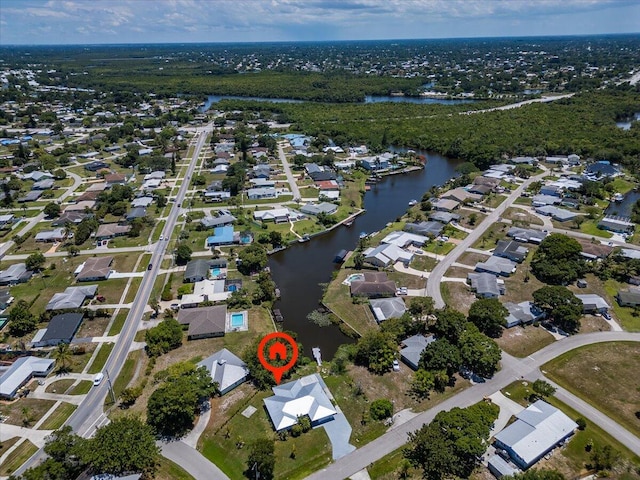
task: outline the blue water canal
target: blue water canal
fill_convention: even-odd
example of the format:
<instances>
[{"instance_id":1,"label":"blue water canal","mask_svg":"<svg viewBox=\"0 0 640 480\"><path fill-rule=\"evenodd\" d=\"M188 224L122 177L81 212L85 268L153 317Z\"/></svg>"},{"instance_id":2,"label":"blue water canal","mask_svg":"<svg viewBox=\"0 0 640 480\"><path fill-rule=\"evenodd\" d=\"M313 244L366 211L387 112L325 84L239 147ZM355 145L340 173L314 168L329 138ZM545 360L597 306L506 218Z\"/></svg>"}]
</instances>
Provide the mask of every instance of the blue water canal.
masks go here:
<instances>
[{"instance_id":1,"label":"blue water canal","mask_svg":"<svg viewBox=\"0 0 640 480\"><path fill-rule=\"evenodd\" d=\"M365 194L364 205L366 212L358 217L351 227L342 226L323 235L315 237L306 243L297 243L282 251L271 256L269 264L273 277L281 292L282 298L274 307L281 310L284 318L284 329L291 330L298 334L298 338L305 348L306 355L310 355L311 347L321 347L323 359L331 359L340 344L352 341L340 332L337 327L318 327L307 319L307 315L318 307L322 294L321 284L330 282L334 270L340 267L333 262L336 253L343 249L353 250L357 244L360 232L372 232L381 230L389 222L399 217L407 210L409 200L418 199L434 185L441 185L455 175L455 168L459 163L436 154L425 152L416 152L427 156L427 167L420 171L387 177Z\"/></svg>"}]
</instances>

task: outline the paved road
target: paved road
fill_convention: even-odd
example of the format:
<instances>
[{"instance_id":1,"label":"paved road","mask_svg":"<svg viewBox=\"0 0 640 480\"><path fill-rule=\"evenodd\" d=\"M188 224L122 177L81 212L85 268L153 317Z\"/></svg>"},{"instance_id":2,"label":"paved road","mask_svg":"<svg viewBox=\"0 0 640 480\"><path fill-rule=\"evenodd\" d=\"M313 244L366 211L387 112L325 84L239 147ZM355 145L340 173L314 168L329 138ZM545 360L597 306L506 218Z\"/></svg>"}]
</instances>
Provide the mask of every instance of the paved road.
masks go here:
<instances>
[{"instance_id":1,"label":"paved road","mask_svg":"<svg viewBox=\"0 0 640 480\"><path fill-rule=\"evenodd\" d=\"M125 361L137 330L138 325L153 289L168 242L160 242L152 255L150 262L152 266L143 278L124 325L112 352L103 368L108 377L97 387L93 387L82 403L69 418L66 423L71 426L75 432L85 437L90 437L97 427L109 421L103 413L103 405L108 393L109 380L116 380ZM203 131L195 140L197 144L187 171L186 178L181 185L162 232L165 237L169 237L173 230L179 214L181 210L180 206L188 189L189 181L197 163L199 152L205 144L207 135ZM35 454L15 473L20 474L43 459L46 455L40 450Z\"/></svg>"},{"instance_id":2,"label":"paved road","mask_svg":"<svg viewBox=\"0 0 640 480\"><path fill-rule=\"evenodd\" d=\"M444 275L454 262L477 241L492 224L496 223L504 212L521 194L532 182L542 179L549 172L545 171L542 173L526 180L519 186L497 207L463 240L441 261L436 265L430 274L426 284L425 295L434 299L435 308L439 309L445 307L445 303L442 296L440 288L440 284Z\"/></svg>"},{"instance_id":3,"label":"paved road","mask_svg":"<svg viewBox=\"0 0 640 480\"><path fill-rule=\"evenodd\" d=\"M565 98L569 98L575 95L575 93L566 94L551 96L545 96L538 98L515 103L492 108L488 109L480 110L472 110L464 112L461 112L461 114L468 114L485 113L495 111L499 111L508 110L524 106L535 103L546 103L557 100Z\"/></svg>"},{"instance_id":4,"label":"paved road","mask_svg":"<svg viewBox=\"0 0 640 480\"><path fill-rule=\"evenodd\" d=\"M278 150L280 159L292 193L294 201L301 198L299 189L296 182L291 170L290 166L288 162L283 148L281 143L278 143Z\"/></svg>"},{"instance_id":5,"label":"paved road","mask_svg":"<svg viewBox=\"0 0 640 480\"><path fill-rule=\"evenodd\" d=\"M197 480L229 480L229 478L214 464L207 459L199 452L182 441L173 441L175 442L164 443L160 444L162 455L182 467L192 476Z\"/></svg>"},{"instance_id":6,"label":"paved road","mask_svg":"<svg viewBox=\"0 0 640 480\"><path fill-rule=\"evenodd\" d=\"M357 450L341 458L327 467L307 477L308 480L324 480L328 478L347 478L407 443L407 434L420 428L423 424L431 422L438 412L456 407L468 407L517 380L538 378L541 374L538 367L561 354L584 345L612 341L633 341L640 342L640 333L614 332L598 332L573 336L551 344L533 355L522 359L516 358L503 353L501 370L491 379L484 383L477 384L444 401L433 408L422 413ZM592 416L590 410L583 410L584 405L574 401L570 405L616 438L624 438L629 449L640 456L640 440L625 429L600 413ZM561 399L570 398L563 393Z\"/></svg>"}]
</instances>

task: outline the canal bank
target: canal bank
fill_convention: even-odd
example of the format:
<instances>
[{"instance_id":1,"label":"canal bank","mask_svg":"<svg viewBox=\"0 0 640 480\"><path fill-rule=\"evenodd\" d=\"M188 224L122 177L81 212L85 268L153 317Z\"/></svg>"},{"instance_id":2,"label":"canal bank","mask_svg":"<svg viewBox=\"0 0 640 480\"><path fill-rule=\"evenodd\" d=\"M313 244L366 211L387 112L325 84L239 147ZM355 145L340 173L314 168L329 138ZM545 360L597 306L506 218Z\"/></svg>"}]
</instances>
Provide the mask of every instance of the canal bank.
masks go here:
<instances>
[{"instance_id":1,"label":"canal bank","mask_svg":"<svg viewBox=\"0 0 640 480\"><path fill-rule=\"evenodd\" d=\"M309 356L312 347L320 347L324 359L331 359L339 345L354 341L342 333L337 326L319 327L307 319L308 314L319 307L323 292L322 284L330 283L334 271L339 270L340 266L333 262L337 252L344 249L353 250L358 243L360 231L369 233L381 230L387 223L400 217L407 210L409 201L419 198L433 186L441 185L455 175L455 168L461 163L430 152L415 152L427 156L427 168L404 174L384 177L365 194L364 201L365 212L355 218L351 226L341 226L304 242L292 244L288 249L270 255L269 264L273 278L281 293L281 300L274 306L281 311L284 319L283 328L295 332Z\"/></svg>"}]
</instances>

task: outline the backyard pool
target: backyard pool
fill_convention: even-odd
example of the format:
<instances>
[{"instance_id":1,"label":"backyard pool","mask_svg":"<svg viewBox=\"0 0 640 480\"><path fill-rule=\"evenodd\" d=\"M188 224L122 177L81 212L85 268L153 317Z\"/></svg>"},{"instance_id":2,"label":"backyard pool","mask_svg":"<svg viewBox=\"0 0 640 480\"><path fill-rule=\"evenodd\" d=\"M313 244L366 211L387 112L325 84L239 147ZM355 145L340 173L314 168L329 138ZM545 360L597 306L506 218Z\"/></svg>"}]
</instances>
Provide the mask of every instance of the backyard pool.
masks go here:
<instances>
[{"instance_id":1,"label":"backyard pool","mask_svg":"<svg viewBox=\"0 0 640 480\"><path fill-rule=\"evenodd\" d=\"M350 274L342 283L345 285L349 285L354 281L359 281L364 280L364 274Z\"/></svg>"},{"instance_id":2,"label":"backyard pool","mask_svg":"<svg viewBox=\"0 0 640 480\"><path fill-rule=\"evenodd\" d=\"M243 311L239 312L234 312L229 314L228 320L227 331L244 331L248 330L248 315L247 311Z\"/></svg>"},{"instance_id":3,"label":"backyard pool","mask_svg":"<svg viewBox=\"0 0 640 480\"><path fill-rule=\"evenodd\" d=\"M211 276L215 278L219 276L221 272L220 268L215 267L211 269Z\"/></svg>"}]
</instances>

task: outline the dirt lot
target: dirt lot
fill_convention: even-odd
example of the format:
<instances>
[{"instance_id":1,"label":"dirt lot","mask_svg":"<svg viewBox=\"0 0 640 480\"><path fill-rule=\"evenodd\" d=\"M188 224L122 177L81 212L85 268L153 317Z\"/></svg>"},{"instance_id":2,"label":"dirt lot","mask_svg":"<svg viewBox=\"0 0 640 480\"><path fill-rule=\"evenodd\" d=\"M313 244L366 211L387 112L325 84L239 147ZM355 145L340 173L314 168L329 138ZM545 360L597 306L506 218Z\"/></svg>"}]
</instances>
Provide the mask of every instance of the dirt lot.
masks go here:
<instances>
[{"instance_id":1,"label":"dirt lot","mask_svg":"<svg viewBox=\"0 0 640 480\"><path fill-rule=\"evenodd\" d=\"M604 318L592 315L585 315L580 321L580 333L584 333L604 331L611 331L611 326Z\"/></svg>"},{"instance_id":2,"label":"dirt lot","mask_svg":"<svg viewBox=\"0 0 640 480\"><path fill-rule=\"evenodd\" d=\"M85 318L81 326L76 335L76 338L94 337L99 336L105 335L105 330L111 318L110 316L108 317L97 317L93 319Z\"/></svg>"},{"instance_id":3,"label":"dirt lot","mask_svg":"<svg viewBox=\"0 0 640 480\"><path fill-rule=\"evenodd\" d=\"M463 312L466 316L472 303L474 303L477 299L474 293L470 291L468 286L459 282L443 282L443 285L446 289L447 294L445 296L445 300L448 305L455 306L456 310Z\"/></svg>"},{"instance_id":4,"label":"dirt lot","mask_svg":"<svg viewBox=\"0 0 640 480\"><path fill-rule=\"evenodd\" d=\"M28 425L32 426L56 403L51 400L34 399L29 397L19 399L9 403L4 402L0 403L0 415L7 418L3 423L22 426ZM29 422L25 423L28 418Z\"/></svg>"},{"instance_id":5,"label":"dirt lot","mask_svg":"<svg viewBox=\"0 0 640 480\"><path fill-rule=\"evenodd\" d=\"M519 226L525 228L531 225L544 225L543 221L535 215L534 215L529 212L519 208L509 207L501 217L512 220L514 226Z\"/></svg>"},{"instance_id":6,"label":"dirt lot","mask_svg":"<svg viewBox=\"0 0 640 480\"><path fill-rule=\"evenodd\" d=\"M467 265L474 267L478 262L482 262L486 261L489 257L489 255L485 255L477 253L471 252L466 252L459 257L458 262Z\"/></svg>"},{"instance_id":7,"label":"dirt lot","mask_svg":"<svg viewBox=\"0 0 640 480\"><path fill-rule=\"evenodd\" d=\"M495 340L501 349L514 356L523 358L553 342L555 338L542 327L526 326L525 327L517 326L509 329L505 329L501 338Z\"/></svg>"}]
</instances>

